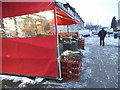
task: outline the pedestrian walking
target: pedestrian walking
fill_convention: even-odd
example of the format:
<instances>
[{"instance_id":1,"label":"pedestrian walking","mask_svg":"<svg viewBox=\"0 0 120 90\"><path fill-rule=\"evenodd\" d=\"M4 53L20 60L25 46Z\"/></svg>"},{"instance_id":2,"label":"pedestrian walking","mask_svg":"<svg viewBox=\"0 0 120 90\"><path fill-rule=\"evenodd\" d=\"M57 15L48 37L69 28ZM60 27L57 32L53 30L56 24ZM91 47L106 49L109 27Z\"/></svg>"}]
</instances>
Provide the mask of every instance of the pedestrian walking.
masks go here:
<instances>
[{"instance_id":1,"label":"pedestrian walking","mask_svg":"<svg viewBox=\"0 0 120 90\"><path fill-rule=\"evenodd\" d=\"M100 47L101 45L104 46L105 44L104 39L107 33L104 29L103 27L102 30L99 31L98 35L100 38Z\"/></svg>"}]
</instances>

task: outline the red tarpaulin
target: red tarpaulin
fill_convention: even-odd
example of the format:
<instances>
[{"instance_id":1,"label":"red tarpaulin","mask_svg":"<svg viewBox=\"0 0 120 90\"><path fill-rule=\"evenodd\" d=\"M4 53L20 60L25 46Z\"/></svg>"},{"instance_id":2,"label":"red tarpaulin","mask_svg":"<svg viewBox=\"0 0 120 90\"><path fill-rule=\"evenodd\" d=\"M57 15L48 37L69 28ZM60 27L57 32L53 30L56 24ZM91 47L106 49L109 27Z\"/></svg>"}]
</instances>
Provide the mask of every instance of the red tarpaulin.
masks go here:
<instances>
[{"instance_id":1,"label":"red tarpaulin","mask_svg":"<svg viewBox=\"0 0 120 90\"><path fill-rule=\"evenodd\" d=\"M20 38L3 38L2 41L2 73L18 74L27 75L35 76L50 77L58 77L57 53L56 46L57 46L56 41L56 36L43 36L41 37Z\"/></svg>"},{"instance_id":2,"label":"red tarpaulin","mask_svg":"<svg viewBox=\"0 0 120 90\"><path fill-rule=\"evenodd\" d=\"M54 2L2 2L2 16L3 18L10 17L18 16L23 15L37 13L41 11L53 10L54 8Z\"/></svg>"}]
</instances>

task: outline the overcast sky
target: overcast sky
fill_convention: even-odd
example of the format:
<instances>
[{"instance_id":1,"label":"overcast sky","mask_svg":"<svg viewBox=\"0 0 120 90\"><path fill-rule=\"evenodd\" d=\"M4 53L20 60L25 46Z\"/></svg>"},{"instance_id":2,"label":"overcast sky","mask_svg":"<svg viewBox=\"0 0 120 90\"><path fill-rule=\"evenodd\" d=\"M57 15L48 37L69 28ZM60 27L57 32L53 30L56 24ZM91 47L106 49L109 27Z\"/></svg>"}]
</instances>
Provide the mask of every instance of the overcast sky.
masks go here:
<instances>
[{"instance_id":1,"label":"overcast sky","mask_svg":"<svg viewBox=\"0 0 120 90\"><path fill-rule=\"evenodd\" d=\"M114 15L115 16L117 20L118 18L118 1L120 1L120 0L65 0L73 7L74 7L79 14L85 22L92 22L94 24L98 24L104 26L109 26L111 25L111 21Z\"/></svg>"}]
</instances>

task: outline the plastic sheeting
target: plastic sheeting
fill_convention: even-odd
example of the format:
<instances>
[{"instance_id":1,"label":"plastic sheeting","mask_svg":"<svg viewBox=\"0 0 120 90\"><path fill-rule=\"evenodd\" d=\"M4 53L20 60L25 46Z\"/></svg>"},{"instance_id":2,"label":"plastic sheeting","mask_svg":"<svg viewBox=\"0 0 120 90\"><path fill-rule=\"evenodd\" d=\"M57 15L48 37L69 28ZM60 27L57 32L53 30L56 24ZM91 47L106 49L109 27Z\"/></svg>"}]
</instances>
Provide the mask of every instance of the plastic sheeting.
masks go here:
<instances>
[{"instance_id":1,"label":"plastic sheeting","mask_svg":"<svg viewBox=\"0 0 120 90\"><path fill-rule=\"evenodd\" d=\"M56 41L56 36L54 35L52 36L45 36L39 37L21 38L3 38L2 41L2 73L18 74L25 75L37 76L48 77L58 77L58 71L57 54L56 50L57 46Z\"/></svg>"}]
</instances>

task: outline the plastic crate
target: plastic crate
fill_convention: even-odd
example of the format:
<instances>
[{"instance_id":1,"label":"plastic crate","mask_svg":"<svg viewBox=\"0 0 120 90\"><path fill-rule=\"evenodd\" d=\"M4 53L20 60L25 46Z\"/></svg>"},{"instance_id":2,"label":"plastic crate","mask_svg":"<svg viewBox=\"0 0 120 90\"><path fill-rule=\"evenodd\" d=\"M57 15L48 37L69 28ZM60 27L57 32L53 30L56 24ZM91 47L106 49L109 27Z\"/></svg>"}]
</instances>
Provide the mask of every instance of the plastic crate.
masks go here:
<instances>
[{"instance_id":1,"label":"plastic crate","mask_svg":"<svg viewBox=\"0 0 120 90\"><path fill-rule=\"evenodd\" d=\"M62 73L75 74L80 74L82 70L81 68L70 68L62 67L61 70Z\"/></svg>"},{"instance_id":2,"label":"plastic crate","mask_svg":"<svg viewBox=\"0 0 120 90\"><path fill-rule=\"evenodd\" d=\"M72 44L71 50L78 50L78 41L73 41Z\"/></svg>"},{"instance_id":3,"label":"plastic crate","mask_svg":"<svg viewBox=\"0 0 120 90\"><path fill-rule=\"evenodd\" d=\"M78 74L74 74L62 73L62 75L61 75L63 79L75 81L80 81L80 75Z\"/></svg>"},{"instance_id":4,"label":"plastic crate","mask_svg":"<svg viewBox=\"0 0 120 90\"><path fill-rule=\"evenodd\" d=\"M61 56L62 61L63 60L67 60L76 61L82 61L82 57L80 56L68 56L65 55Z\"/></svg>"},{"instance_id":5,"label":"plastic crate","mask_svg":"<svg viewBox=\"0 0 120 90\"><path fill-rule=\"evenodd\" d=\"M62 73L61 76L62 78L68 80L68 74L66 73Z\"/></svg>"},{"instance_id":6,"label":"plastic crate","mask_svg":"<svg viewBox=\"0 0 120 90\"><path fill-rule=\"evenodd\" d=\"M65 60L61 61L61 67L74 68L80 68L82 65L82 61L74 61Z\"/></svg>"},{"instance_id":7,"label":"plastic crate","mask_svg":"<svg viewBox=\"0 0 120 90\"><path fill-rule=\"evenodd\" d=\"M72 44L73 43L63 43L63 51L67 50L71 50Z\"/></svg>"},{"instance_id":8,"label":"plastic crate","mask_svg":"<svg viewBox=\"0 0 120 90\"><path fill-rule=\"evenodd\" d=\"M80 38L78 41L78 49L84 49L84 39Z\"/></svg>"},{"instance_id":9,"label":"plastic crate","mask_svg":"<svg viewBox=\"0 0 120 90\"><path fill-rule=\"evenodd\" d=\"M80 81L80 75L78 74L79 75L75 74L71 74L68 76L68 80L76 81Z\"/></svg>"}]
</instances>

